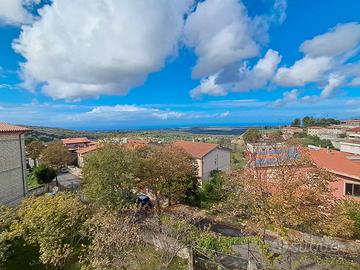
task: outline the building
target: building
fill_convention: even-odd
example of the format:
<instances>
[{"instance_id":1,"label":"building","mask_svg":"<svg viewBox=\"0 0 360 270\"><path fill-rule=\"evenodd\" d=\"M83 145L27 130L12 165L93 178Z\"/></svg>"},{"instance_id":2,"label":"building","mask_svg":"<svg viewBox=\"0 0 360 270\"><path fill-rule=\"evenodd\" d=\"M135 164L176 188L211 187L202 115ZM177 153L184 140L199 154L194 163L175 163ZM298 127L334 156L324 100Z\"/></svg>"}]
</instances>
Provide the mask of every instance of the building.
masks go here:
<instances>
[{"instance_id":1,"label":"building","mask_svg":"<svg viewBox=\"0 0 360 270\"><path fill-rule=\"evenodd\" d=\"M311 126L307 128L307 134L311 136L320 136L322 134L326 133L326 129L322 127L316 126Z\"/></svg>"},{"instance_id":2,"label":"building","mask_svg":"<svg viewBox=\"0 0 360 270\"><path fill-rule=\"evenodd\" d=\"M25 197L27 192L26 173L25 149L24 142L24 133L30 130L23 127L15 126L4 123L0 123L0 204L15 205L19 203L23 197Z\"/></svg>"},{"instance_id":3,"label":"building","mask_svg":"<svg viewBox=\"0 0 360 270\"><path fill-rule=\"evenodd\" d=\"M340 142L340 151L343 152L358 155L360 155L360 140L346 140L348 141L344 141Z\"/></svg>"},{"instance_id":4,"label":"building","mask_svg":"<svg viewBox=\"0 0 360 270\"><path fill-rule=\"evenodd\" d=\"M345 120L341 121L341 126L346 127L344 128L349 128L360 127L360 120Z\"/></svg>"},{"instance_id":5,"label":"building","mask_svg":"<svg viewBox=\"0 0 360 270\"><path fill-rule=\"evenodd\" d=\"M77 163L79 168L82 168L84 165L86 157L91 153L95 152L99 147L99 145L98 144L94 144L89 146L81 148L80 147L77 151L76 149L77 157Z\"/></svg>"},{"instance_id":6,"label":"building","mask_svg":"<svg viewBox=\"0 0 360 270\"><path fill-rule=\"evenodd\" d=\"M350 139L356 139L360 140L360 127L356 127L358 128L352 128L347 130L346 132L346 136Z\"/></svg>"},{"instance_id":7,"label":"building","mask_svg":"<svg viewBox=\"0 0 360 270\"><path fill-rule=\"evenodd\" d=\"M287 126L281 129L284 139L287 139L291 138L296 134L301 133L303 132L303 128L299 127Z\"/></svg>"},{"instance_id":8,"label":"building","mask_svg":"<svg viewBox=\"0 0 360 270\"><path fill-rule=\"evenodd\" d=\"M228 172L231 170L231 150L226 148L222 148L219 144L215 144L195 142L185 141L176 141L173 145L184 150L187 153L195 159L198 165L198 175L201 180L204 180L208 179L213 171L218 170Z\"/></svg>"},{"instance_id":9,"label":"building","mask_svg":"<svg viewBox=\"0 0 360 270\"><path fill-rule=\"evenodd\" d=\"M75 152L80 148L89 146L94 143L85 137L82 137L80 138L72 138L62 139L63 144L67 147L70 152Z\"/></svg>"},{"instance_id":10,"label":"building","mask_svg":"<svg viewBox=\"0 0 360 270\"><path fill-rule=\"evenodd\" d=\"M356 156L342 152L336 151L330 151L326 149L314 149L309 149L309 154L310 158L316 166L323 168L335 175L336 179L337 180L330 185L334 189L333 193L334 197L340 199L346 197L353 198L356 200L360 201L360 156Z\"/></svg>"}]
</instances>

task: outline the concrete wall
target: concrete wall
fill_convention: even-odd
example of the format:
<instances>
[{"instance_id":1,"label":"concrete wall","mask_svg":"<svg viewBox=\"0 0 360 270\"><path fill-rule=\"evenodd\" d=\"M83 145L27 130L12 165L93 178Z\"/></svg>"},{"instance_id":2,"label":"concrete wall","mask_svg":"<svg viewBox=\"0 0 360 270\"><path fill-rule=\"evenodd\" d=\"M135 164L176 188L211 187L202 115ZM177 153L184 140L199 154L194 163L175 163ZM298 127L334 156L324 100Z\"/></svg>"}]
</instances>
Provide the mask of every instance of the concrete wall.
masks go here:
<instances>
[{"instance_id":1,"label":"concrete wall","mask_svg":"<svg viewBox=\"0 0 360 270\"><path fill-rule=\"evenodd\" d=\"M359 184L360 186L360 181L355 180L344 176L336 175L336 181L330 184L331 188L333 189L333 193L334 197L338 199L347 198L351 198L355 200L360 202L360 197L356 197L347 195L345 195L345 184L348 183Z\"/></svg>"},{"instance_id":2,"label":"concrete wall","mask_svg":"<svg viewBox=\"0 0 360 270\"><path fill-rule=\"evenodd\" d=\"M230 154L232 153L228 150L217 148L209 153L205 156L203 157L202 162L203 166L202 167L202 179L206 179L210 177L210 173L215 170L219 170L227 172L229 172L231 168L230 166L231 164L231 159Z\"/></svg>"},{"instance_id":3,"label":"concrete wall","mask_svg":"<svg viewBox=\"0 0 360 270\"><path fill-rule=\"evenodd\" d=\"M22 198L26 195L27 189L26 180L25 178L26 174L25 170L26 166L25 159L24 136L16 133L0 133L0 204L16 205L20 202ZM18 139L20 135L21 139Z\"/></svg>"}]
</instances>

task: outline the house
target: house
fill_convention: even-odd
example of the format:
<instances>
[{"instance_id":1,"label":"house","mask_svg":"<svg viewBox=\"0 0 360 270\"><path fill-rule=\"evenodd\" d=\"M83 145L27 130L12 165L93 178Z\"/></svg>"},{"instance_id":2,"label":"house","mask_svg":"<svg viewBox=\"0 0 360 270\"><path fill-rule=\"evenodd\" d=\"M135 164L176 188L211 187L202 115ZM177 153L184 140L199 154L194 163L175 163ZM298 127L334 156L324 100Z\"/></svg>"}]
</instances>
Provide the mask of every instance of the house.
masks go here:
<instances>
[{"instance_id":1,"label":"house","mask_svg":"<svg viewBox=\"0 0 360 270\"><path fill-rule=\"evenodd\" d=\"M360 127L356 127L356 128L347 129L346 134L346 136L350 139L359 139L360 141Z\"/></svg>"},{"instance_id":2,"label":"house","mask_svg":"<svg viewBox=\"0 0 360 270\"><path fill-rule=\"evenodd\" d=\"M307 134L311 136L319 136L320 134L324 134L326 130L325 128L318 126L311 126L307 128Z\"/></svg>"},{"instance_id":3,"label":"house","mask_svg":"<svg viewBox=\"0 0 360 270\"><path fill-rule=\"evenodd\" d=\"M284 139L287 139L291 138L296 134L301 133L303 132L303 128L299 127L287 126L281 129Z\"/></svg>"},{"instance_id":4,"label":"house","mask_svg":"<svg viewBox=\"0 0 360 270\"><path fill-rule=\"evenodd\" d=\"M0 123L0 204L15 205L19 203L23 197L25 197L27 192L26 173L25 149L24 140L24 133L30 130L29 129L22 127L10 125L6 123Z\"/></svg>"},{"instance_id":5,"label":"house","mask_svg":"<svg viewBox=\"0 0 360 270\"><path fill-rule=\"evenodd\" d=\"M80 147L77 151L76 149L77 157L77 159L78 167L81 168L84 166L84 163L87 156L91 153L95 152L99 147L99 145L98 144L94 144L89 146L81 148Z\"/></svg>"},{"instance_id":6,"label":"house","mask_svg":"<svg viewBox=\"0 0 360 270\"><path fill-rule=\"evenodd\" d=\"M360 155L360 140L348 140L340 142L340 151L343 152L358 155Z\"/></svg>"},{"instance_id":7,"label":"house","mask_svg":"<svg viewBox=\"0 0 360 270\"><path fill-rule=\"evenodd\" d=\"M228 172L231 170L231 150L226 148L222 148L219 144L203 143L198 142L182 141L176 141L173 145L183 150L195 159L198 165L198 175L201 180L205 180L208 179L213 171L218 170Z\"/></svg>"},{"instance_id":8,"label":"house","mask_svg":"<svg viewBox=\"0 0 360 270\"><path fill-rule=\"evenodd\" d=\"M67 147L70 152L75 152L80 148L90 146L93 142L89 140L89 139L85 137L80 137L82 138L72 138L62 139L63 144Z\"/></svg>"},{"instance_id":9,"label":"house","mask_svg":"<svg viewBox=\"0 0 360 270\"><path fill-rule=\"evenodd\" d=\"M346 197L353 198L356 200L360 201L360 156L355 156L347 153L336 151L330 151L326 149L314 149L309 149L309 156L312 161L319 167L323 168L332 173L336 177L336 181L330 184L334 191L333 192L334 197L339 199Z\"/></svg>"},{"instance_id":10,"label":"house","mask_svg":"<svg viewBox=\"0 0 360 270\"><path fill-rule=\"evenodd\" d=\"M346 127L344 128L349 128L360 127L360 120L345 120L341 121L341 126Z\"/></svg>"}]
</instances>

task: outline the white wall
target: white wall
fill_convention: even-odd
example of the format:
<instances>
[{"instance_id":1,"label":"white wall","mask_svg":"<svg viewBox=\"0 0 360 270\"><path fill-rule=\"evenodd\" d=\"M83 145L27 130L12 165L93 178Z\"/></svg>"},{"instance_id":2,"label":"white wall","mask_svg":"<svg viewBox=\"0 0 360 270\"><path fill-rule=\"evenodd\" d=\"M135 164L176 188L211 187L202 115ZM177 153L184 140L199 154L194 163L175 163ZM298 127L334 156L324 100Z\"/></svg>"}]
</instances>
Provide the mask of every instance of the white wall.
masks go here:
<instances>
[{"instance_id":1,"label":"white wall","mask_svg":"<svg viewBox=\"0 0 360 270\"><path fill-rule=\"evenodd\" d=\"M227 172L229 172L231 168L231 159L230 154L232 153L228 150L218 148L205 155L202 160L203 161L202 172L202 179L206 179L210 177L210 173L214 170L219 170Z\"/></svg>"},{"instance_id":2,"label":"white wall","mask_svg":"<svg viewBox=\"0 0 360 270\"><path fill-rule=\"evenodd\" d=\"M27 190L25 179L25 171L26 165L25 160L24 139L22 135L19 141L19 134L13 133L0 134L0 204L5 204L14 205L20 202Z\"/></svg>"},{"instance_id":3,"label":"white wall","mask_svg":"<svg viewBox=\"0 0 360 270\"><path fill-rule=\"evenodd\" d=\"M360 155L360 144L344 143L340 143L340 150L341 152L345 152L349 153L356 154Z\"/></svg>"}]
</instances>

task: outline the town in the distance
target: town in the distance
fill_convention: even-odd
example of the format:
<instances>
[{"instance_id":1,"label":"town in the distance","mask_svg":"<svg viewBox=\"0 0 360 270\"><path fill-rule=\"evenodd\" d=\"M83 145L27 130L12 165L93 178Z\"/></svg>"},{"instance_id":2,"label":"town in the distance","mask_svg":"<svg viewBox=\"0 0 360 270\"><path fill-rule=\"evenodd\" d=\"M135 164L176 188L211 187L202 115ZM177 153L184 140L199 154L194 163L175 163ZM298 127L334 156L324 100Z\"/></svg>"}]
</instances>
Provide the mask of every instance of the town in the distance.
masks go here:
<instances>
[{"instance_id":1,"label":"town in the distance","mask_svg":"<svg viewBox=\"0 0 360 270\"><path fill-rule=\"evenodd\" d=\"M340 269L360 269L360 120L339 120L331 118L306 117L294 119L288 126L242 127L243 134L231 134L231 127L224 136L219 128L174 129L109 132L80 131L31 126L20 126L0 122L0 258L4 269L62 269L97 269Z\"/></svg>"}]
</instances>

